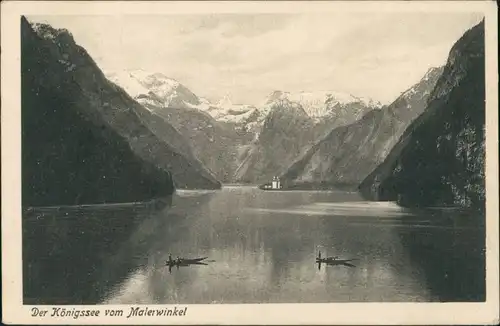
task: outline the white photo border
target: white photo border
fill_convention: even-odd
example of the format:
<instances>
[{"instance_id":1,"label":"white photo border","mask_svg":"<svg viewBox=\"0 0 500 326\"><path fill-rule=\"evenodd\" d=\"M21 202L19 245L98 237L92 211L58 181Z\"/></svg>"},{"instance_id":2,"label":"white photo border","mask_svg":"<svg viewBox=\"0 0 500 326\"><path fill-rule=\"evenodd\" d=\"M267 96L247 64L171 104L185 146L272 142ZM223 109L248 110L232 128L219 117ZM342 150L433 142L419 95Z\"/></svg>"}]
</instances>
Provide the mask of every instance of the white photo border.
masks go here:
<instances>
[{"instance_id":1,"label":"white photo border","mask_svg":"<svg viewBox=\"0 0 500 326\"><path fill-rule=\"evenodd\" d=\"M413 324L498 324L499 290L498 142L498 89L497 14L495 1L330 1L215 2L207 1L183 2L116 1L6 1L1 4L1 73L2 209L2 282L3 322L19 324L218 324L230 325L249 324L299 324L328 325L335 324L348 325L359 324L390 325ZM486 249L487 283L486 302L476 303L347 303L313 304L220 304L175 305L180 308L187 307L186 317L138 317L126 318L131 307L145 307L141 305L122 305L64 306L68 309L101 309L101 317L65 318L31 317L31 309L35 306L23 305L22 286L21 195L20 52L20 15L103 15L140 14L157 15L219 13L266 13L319 12L317 11L384 12L483 12L485 17L486 65L486 191L487 195L486 206ZM103 317L105 309L124 309L124 317ZM168 305L146 305L150 309L163 308ZM48 309L53 306L36 306Z\"/></svg>"}]
</instances>

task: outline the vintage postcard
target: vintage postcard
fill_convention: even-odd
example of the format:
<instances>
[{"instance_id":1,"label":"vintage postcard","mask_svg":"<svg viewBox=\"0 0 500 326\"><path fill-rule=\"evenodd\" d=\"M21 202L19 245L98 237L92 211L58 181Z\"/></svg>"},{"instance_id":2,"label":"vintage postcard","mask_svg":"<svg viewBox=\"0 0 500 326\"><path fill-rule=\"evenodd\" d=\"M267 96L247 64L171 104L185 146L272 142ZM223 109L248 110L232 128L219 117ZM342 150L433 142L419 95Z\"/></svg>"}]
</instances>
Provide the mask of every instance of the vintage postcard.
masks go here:
<instances>
[{"instance_id":1,"label":"vintage postcard","mask_svg":"<svg viewBox=\"0 0 500 326\"><path fill-rule=\"evenodd\" d=\"M497 324L499 320L498 109L497 11L494 1L256 2L2 1L1 77L2 129L2 279L3 323L12 324L202 324L381 325Z\"/></svg>"}]
</instances>

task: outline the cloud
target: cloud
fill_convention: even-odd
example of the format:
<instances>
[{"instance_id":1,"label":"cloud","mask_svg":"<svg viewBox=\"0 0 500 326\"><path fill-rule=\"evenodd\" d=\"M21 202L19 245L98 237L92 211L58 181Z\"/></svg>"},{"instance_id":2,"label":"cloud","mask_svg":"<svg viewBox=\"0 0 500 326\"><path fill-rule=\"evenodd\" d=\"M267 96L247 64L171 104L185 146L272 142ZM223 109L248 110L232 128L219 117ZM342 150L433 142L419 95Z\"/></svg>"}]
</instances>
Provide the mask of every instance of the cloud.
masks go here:
<instances>
[{"instance_id":1,"label":"cloud","mask_svg":"<svg viewBox=\"0 0 500 326\"><path fill-rule=\"evenodd\" d=\"M481 19L482 15L459 13L448 14L410 13L357 14L341 13L317 13L313 14L236 14L144 16L70 16L28 17L34 21L45 21L57 27L67 28L74 34L76 42L85 47L104 70L141 69L164 73L180 81L199 95L214 99L230 94L236 102L255 104L261 102L263 97L275 89L294 91L301 90L328 90L345 91L387 102L392 100L408 87L420 79L429 67L444 64L449 50L462 34Z\"/></svg>"}]
</instances>

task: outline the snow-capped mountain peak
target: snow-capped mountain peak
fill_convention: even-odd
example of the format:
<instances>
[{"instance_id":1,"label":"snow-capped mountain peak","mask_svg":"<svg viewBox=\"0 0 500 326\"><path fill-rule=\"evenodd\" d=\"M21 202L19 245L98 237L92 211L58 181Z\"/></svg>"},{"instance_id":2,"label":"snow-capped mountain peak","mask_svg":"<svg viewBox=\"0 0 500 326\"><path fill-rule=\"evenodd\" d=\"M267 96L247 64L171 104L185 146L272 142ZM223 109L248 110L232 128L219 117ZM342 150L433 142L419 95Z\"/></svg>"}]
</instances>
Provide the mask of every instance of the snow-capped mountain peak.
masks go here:
<instances>
[{"instance_id":1,"label":"snow-capped mountain peak","mask_svg":"<svg viewBox=\"0 0 500 326\"><path fill-rule=\"evenodd\" d=\"M241 104L234 104L229 95L226 95L214 104L210 105L207 111L213 117L218 120L224 122L228 122L243 125L253 122L259 121L265 119L265 113L261 112L261 109L251 105Z\"/></svg>"},{"instance_id":2,"label":"snow-capped mountain peak","mask_svg":"<svg viewBox=\"0 0 500 326\"><path fill-rule=\"evenodd\" d=\"M150 91L154 91L157 95L162 96L169 94L179 86L179 82L160 73L150 73L140 69L138 70L129 70L114 72L105 72L106 77L119 85L123 88L128 91L129 95L135 97L142 94L146 94Z\"/></svg>"},{"instance_id":3,"label":"snow-capped mountain peak","mask_svg":"<svg viewBox=\"0 0 500 326\"><path fill-rule=\"evenodd\" d=\"M153 73L140 69L136 70L127 70L115 72L104 72L107 78L123 88L131 96L143 104L149 104L162 107L174 106L179 107L196 107L202 104L199 98L188 89L176 80L168 77L161 73Z\"/></svg>"}]
</instances>

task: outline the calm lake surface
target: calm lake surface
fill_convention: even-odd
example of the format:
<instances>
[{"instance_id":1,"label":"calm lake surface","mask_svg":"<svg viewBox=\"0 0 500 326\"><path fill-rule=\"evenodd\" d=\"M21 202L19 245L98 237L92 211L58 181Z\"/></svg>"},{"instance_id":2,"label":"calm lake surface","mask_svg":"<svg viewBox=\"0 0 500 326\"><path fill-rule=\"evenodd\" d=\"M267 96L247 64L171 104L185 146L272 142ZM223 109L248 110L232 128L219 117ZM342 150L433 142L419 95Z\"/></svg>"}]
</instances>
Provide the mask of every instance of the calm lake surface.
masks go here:
<instances>
[{"instance_id":1,"label":"calm lake surface","mask_svg":"<svg viewBox=\"0 0 500 326\"><path fill-rule=\"evenodd\" d=\"M139 208L118 205L84 208L36 209L25 217L23 228L24 276L25 303L67 304L88 303L138 304L155 303L245 303L348 302L393 301L404 302L427 301L481 301L485 299L484 270L484 220L473 213L454 210L439 210L413 211L400 208L394 203L364 201L358 194L338 191L262 191L253 187L227 186L217 191L180 191L171 198L171 205L161 209ZM194 265L170 269L165 264L169 254L184 257L208 257L205 265ZM322 255L353 259L354 267L317 265L314 260L320 250Z\"/></svg>"}]
</instances>

